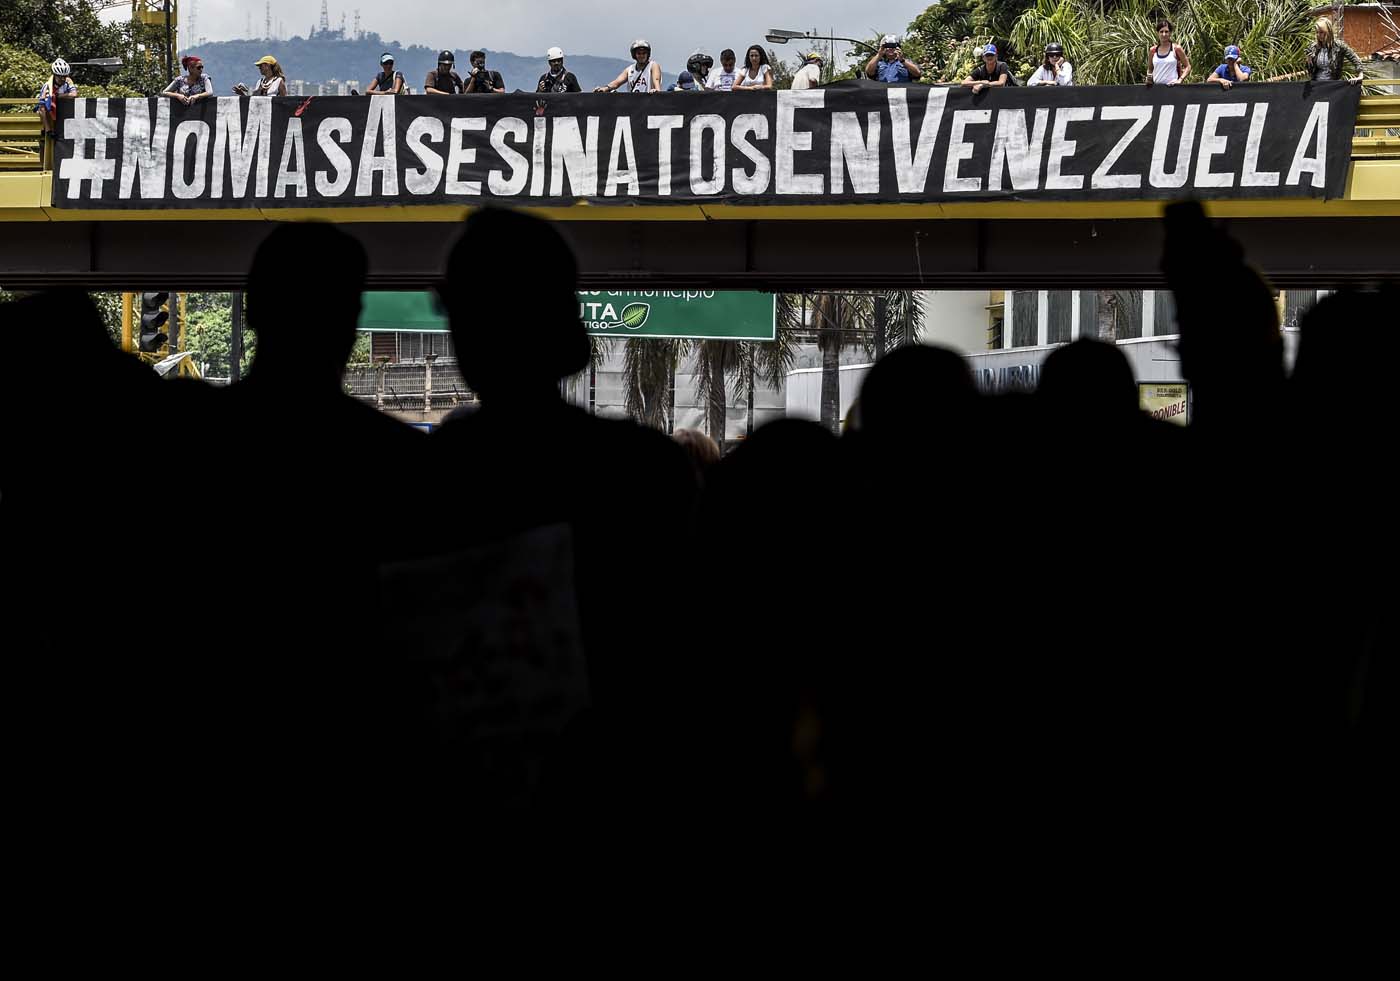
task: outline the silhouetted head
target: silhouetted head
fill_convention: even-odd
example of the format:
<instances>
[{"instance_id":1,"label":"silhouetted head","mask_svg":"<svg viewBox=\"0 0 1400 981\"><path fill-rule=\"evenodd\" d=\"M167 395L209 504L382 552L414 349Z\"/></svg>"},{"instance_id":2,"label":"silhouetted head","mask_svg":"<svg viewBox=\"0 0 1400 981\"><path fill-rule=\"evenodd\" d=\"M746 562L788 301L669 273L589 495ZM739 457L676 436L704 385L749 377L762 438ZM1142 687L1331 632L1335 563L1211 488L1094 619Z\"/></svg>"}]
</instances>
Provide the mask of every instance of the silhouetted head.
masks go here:
<instances>
[{"instance_id":1,"label":"silhouetted head","mask_svg":"<svg viewBox=\"0 0 1400 981\"><path fill-rule=\"evenodd\" d=\"M1353 414L1351 428L1380 424L1388 415L1384 409L1391 395L1387 386L1357 379L1357 352L1362 350L1373 364L1390 365L1397 345L1392 324L1400 304L1400 295L1392 288L1376 292L1344 291L1326 296L1304 316L1301 326L1302 336L1292 376L1292 387L1309 420Z\"/></svg>"},{"instance_id":2,"label":"silhouetted head","mask_svg":"<svg viewBox=\"0 0 1400 981\"><path fill-rule=\"evenodd\" d=\"M895 433L938 431L967 423L966 411L978 398L966 360L951 350L927 345L912 345L897 349L884 357L869 372L860 391L859 430L876 438Z\"/></svg>"},{"instance_id":3,"label":"silhouetted head","mask_svg":"<svg viewBox=\"0 0 1400 981\"><path fill-rule=\"evenodd\" d=\"M697 477L703 479L708 469L720 461L722 454L719 446L713 438L698 430L682 428L674 431L673 438L685 451Z\"/></svg>"},{"instance_id":4,"label":"silhouetted head","mask_svg":"<svg viewBox=\"0 0 1400 981\"><path fill-rule=\"evenodd\" d=\"M1071 417L1078 423L1108 423L1137 421L1140 416L1137 388L1131 367L1122 353L1115 345L1089 339L1081 339L1058 348L1050 354L1042 365L1037 395L1050 411L1062 417Z\"/></svg>"},{"instance_id":5,"label":"silhouetted head","mask_svg":"<svg viewBox=\"0 0 1400 981\"><path fill-rule=\"evenodd\" d=\"M360 243L327 222L293 222L278 225L257 249L248 278L247 321L258 337L253 372L258 375L298 375L320 380L339 379L355 341L367 271L367 256Z\"/></svg>"},{"instance_id":6,"label":"silhouetted head","mask_svg":"<svg viewBox=\"0 0 1400 981\"><path fill-rule=\"evenodd\" d=\"M462 376L486 403L557 396L556 382L587 367L590 347L579 317L576 262L573 252L552 224L517 211L492 208L475 212L466 220L464 232L449 254L445 278L437 289L449 319Z\"/></svg>"}]
</instances>

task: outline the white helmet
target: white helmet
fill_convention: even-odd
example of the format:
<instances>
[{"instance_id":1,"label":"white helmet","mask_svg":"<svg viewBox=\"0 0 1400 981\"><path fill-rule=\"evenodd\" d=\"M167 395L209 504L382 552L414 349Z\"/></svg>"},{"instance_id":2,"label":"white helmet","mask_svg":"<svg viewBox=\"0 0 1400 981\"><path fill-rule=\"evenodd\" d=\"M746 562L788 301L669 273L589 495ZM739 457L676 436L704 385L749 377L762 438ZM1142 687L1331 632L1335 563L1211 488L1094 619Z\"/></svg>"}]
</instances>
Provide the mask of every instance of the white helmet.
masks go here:
<instances>
[{"instance_id":1,"label":"white helmet","mask_svg":"<svg viewBox=\"0 0 1400 981\"><path fill-rule=\"evenodd\" d=\"M639 38L633 41L628 52L633 53L640 48L644 48L650 51L651 49L651 45L647 40Z\"/></svg>"},{"instance_id":2,"label":"white helmet","mask_svg":"<svg viewBox=\"0 0 1400 981\"><path fill-rule=\"evenodd\" d=\"M71 69L68 63L63 58L57 58L52 62L51 67L52 74L56 76L66 76L70 74Z\"/></svg>"},{"instance_id":3,"label":"white helmet","mask_svg":"<svg viewBox=\"0 0 1400 981\"><path fill-rule=\"evenodd\" d=\"M886 34L882 40L882 46L898 45L900 43L898 37L893 34Z\"/></svg>"},{"instance_id":4,"label":"white helmet","mask_svg":"<svg viewBox=\"0 0 1400 981\"><path fill-rule=\"evenodd\" d=\"M561 47L556 46L548 48L546 56L547 61L560 60L564 59L564 53Z\"/></svg>"}]
</instances>

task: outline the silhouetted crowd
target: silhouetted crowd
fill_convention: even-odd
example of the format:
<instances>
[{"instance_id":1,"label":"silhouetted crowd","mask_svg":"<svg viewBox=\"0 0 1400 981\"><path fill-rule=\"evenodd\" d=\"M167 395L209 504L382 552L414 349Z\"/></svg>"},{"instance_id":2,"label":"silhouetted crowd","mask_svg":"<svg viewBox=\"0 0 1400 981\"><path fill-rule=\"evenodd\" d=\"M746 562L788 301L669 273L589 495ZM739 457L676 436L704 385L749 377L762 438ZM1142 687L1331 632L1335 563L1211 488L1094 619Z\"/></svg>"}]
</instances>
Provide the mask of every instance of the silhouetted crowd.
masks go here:
<instances>
[{"instance_id":1,"label":"silhouetted crowd","mask_svg":"<svg viewBox=\"0 0 1400 981\"><path fill-rule=\"evenodd\" d=\"M114 347L85 293L45 293L5 304L3 498L8 691L23 770L41 798L85 801L87 811L298 829L392 820L422 828L527 812L601 821L712 819L732 829L765 812L955 821L988 837L1033 825L1189 826L1241 807L1295 816L1308 807L1348 813L1393 780L1395 525L1385 386L1355 362L1393 363L1395 292L1334 293L1308 313L1292 377L1287 376L1273 294L1194 204L1169 207L1165 273L1178 309L1182 366L1195 400L1189 429L1141 413L1132 371L1115 346L1081 339L1050 354L1035 394L979 394L961 356L929 346L898 348L868 373L855 425L844 437L794 419L767 425L720 460L629 422L598 419L560 399L558 382L587 367L572 250L549 224L507 209L475 212L447 260L440 290L463 374L481 402L427 436L344 394L341 376L353 343L368 260L359 244L329 224L280 222L254 256L246 291L257 356L247 379L225 389L157 375ZM521 321L503 284L529 287L532 321ZM14 338L47 337L44 358Z\"/></svg>"}]
</instances>

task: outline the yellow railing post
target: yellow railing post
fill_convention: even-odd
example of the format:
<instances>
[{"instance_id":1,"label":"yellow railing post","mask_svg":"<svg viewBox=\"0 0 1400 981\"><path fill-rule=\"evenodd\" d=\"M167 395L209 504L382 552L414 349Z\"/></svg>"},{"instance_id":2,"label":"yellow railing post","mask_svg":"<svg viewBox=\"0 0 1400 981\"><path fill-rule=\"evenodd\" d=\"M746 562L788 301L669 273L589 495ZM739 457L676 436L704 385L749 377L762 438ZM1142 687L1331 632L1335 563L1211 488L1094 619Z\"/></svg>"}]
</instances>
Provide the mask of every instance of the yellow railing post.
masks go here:
<instances>
[{"instance_id":1,"label":"yellow railing post","mask_svg":"<svg viewBox=\"0 0 1400 981\"><path fill-rule=\"evenodd\" d=\"M122 334L121 343L123 352L130 353L132 348L133 308L134 294L123 292L122 297Z\"/></svg>"}]
</instances>

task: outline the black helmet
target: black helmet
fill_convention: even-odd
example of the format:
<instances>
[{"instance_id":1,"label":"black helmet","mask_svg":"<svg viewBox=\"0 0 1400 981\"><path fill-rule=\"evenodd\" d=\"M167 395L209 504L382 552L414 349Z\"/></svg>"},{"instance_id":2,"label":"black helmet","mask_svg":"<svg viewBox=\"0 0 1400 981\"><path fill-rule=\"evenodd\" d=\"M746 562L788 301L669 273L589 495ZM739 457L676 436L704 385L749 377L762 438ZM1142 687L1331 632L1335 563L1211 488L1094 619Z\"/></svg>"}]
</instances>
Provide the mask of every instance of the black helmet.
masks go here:
<instances>
[{"instance_id":1,"label":"black helmet","mask_svg":"<svg viewBox=\"0 0 1400 981\"><path fill-rule=\"evenodd\" d=\"M455 64L455 54L450 50L444 50L439 53L438 60L438 64L446 63L451 64Z\"/></svg>"},{"instance_id":2,"label":"black helmet","mask_svg":"<svg viewBox=\"0 0 1400 981\"><path fill-rule=\"evenodd\" d=\"M1046 45L1044 52L1047 55L1063 55L1063 47L1058 43L1053 42Z\"/></svg>"},{"instance_id":3,"label":"black helmet","mask_svg":"<svg viewBox=\"0 0 1400 981\"><path fill-rule=\"evenodd\" d=\"M687 64L687 68L693 72L698 67L707 72L713 65L713 58L706 53L702 49L696 51L690 55Z\"/></svg>"}]
</instances>

